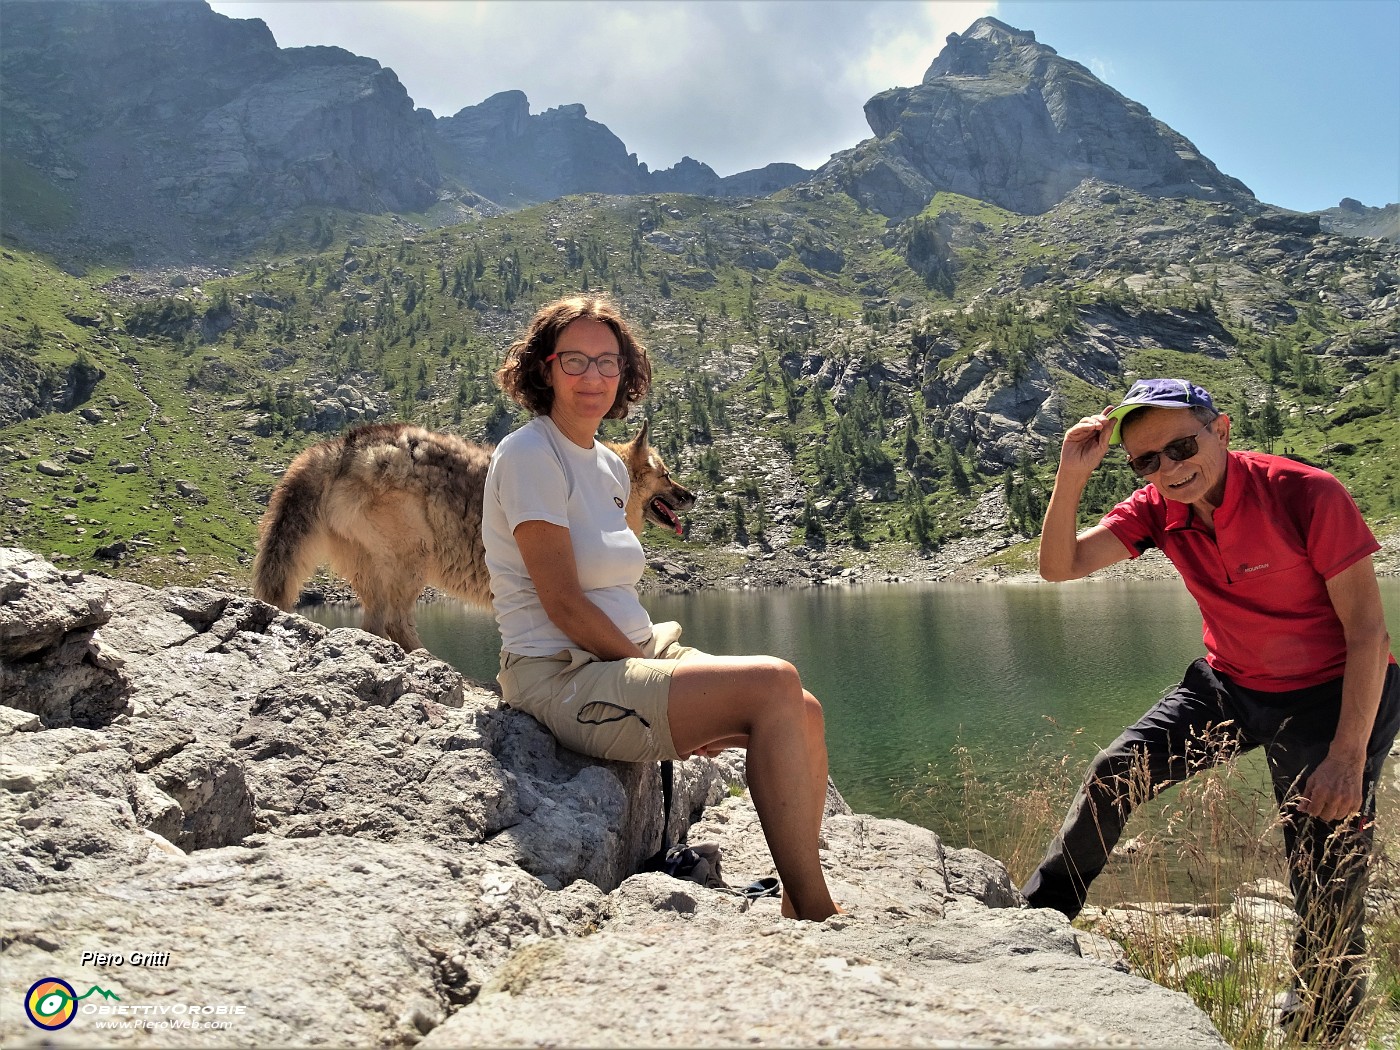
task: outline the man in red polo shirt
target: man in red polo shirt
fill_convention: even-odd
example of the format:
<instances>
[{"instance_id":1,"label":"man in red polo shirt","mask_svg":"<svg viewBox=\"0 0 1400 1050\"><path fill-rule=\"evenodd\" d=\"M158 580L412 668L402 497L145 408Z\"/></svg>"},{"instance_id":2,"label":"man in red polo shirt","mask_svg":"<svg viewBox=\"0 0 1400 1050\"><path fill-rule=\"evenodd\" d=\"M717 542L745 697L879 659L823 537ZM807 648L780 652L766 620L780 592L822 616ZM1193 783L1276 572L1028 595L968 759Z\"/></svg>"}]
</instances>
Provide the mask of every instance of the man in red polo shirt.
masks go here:
<instances>
[{"instance_id":1,"label":"man in red polo shirt","mask_svg":"<svg viewBox=\"0 0 1400 1050\"><path fill-rule=\"evenodd\" d=\"M1364 897L1373 833L1376 782L1400 725L1400 686L1371 557L1379 546L1343 485L1330 474L1287 458L1229 449L1230 419L1216 411L1208 392L1179 378L1137 381L1121 404L1079 421L1067 431L1040 542L1039 568L1047 581L1070 581L1158 546L1175 566L1201 609L1206 656L1189 666L1181 683L1095 758L1059 832L1023 891L1030 905L1077 915L1135 805L1195 773L1257 747L1264 747L1282 820L1299 928L1294 948L1296 988L1279 1019L1298 1037L1340 1039L1365 991ZM1082 534L1076 532L1078 505L1091 474L1120 439L1135 473L1149 482Z\"/></svg>"}]
</instances>

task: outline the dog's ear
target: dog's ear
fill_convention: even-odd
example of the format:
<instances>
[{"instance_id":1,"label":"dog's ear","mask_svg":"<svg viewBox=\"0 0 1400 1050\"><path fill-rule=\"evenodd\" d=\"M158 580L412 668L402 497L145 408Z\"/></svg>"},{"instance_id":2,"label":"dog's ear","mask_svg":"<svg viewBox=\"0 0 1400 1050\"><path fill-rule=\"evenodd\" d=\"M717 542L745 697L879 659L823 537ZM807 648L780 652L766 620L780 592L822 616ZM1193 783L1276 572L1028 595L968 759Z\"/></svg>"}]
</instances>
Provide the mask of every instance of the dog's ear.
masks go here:
<instances>
[{"instance_id":1,"label":"dog's ear","mask_svg":"<svg viewBox=\"0 0 1400 1050\"><path fill-rule=\"evenodd\" d=\"M630 443L634 450L645 450L648 446L649 420L644 417L640 430Z\"/></svg>"}]
</instances>

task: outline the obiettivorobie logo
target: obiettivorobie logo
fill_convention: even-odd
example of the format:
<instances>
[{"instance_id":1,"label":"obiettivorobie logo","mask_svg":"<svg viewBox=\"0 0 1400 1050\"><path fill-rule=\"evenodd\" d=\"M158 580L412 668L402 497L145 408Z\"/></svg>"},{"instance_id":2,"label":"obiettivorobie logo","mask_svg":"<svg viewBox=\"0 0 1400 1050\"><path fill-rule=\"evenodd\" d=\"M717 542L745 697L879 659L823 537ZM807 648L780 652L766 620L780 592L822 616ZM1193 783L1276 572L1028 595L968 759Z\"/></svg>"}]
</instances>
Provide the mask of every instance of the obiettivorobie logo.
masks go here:
<instances>
[{"instance_id":1,"label":"obiettivorobie logo","mask_svg":"<svg viewBox=\"0 0 1400 1050\"><path fill-rule=\"evenodd\" d=\"M120 996L93 984L83 995L77 995L73 987L61 979L49 977L35 982L28 991L25 1002L27 1016L33 1024L46 1030L57 1030L71 1023L77 1012L76 1003L96 993L105 999L120 1001Z\"/></svg>"}]
</instances>

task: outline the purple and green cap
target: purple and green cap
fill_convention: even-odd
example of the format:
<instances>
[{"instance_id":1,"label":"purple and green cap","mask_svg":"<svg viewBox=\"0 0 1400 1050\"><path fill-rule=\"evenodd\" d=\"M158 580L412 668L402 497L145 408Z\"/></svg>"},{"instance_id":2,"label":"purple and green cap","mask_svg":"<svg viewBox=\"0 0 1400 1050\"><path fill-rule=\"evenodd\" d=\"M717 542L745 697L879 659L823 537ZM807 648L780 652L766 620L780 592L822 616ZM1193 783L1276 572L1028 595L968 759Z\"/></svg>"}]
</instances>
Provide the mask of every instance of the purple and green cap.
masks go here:
<instances>
[{"instance_id":1,"label":"purple and green cap","mask_svg":"<svg viewBox=\"0 0 1400 1050\"><path fill-rule=\"evenodd\" d=\"M1134 411L1143 408L1164 408L1187 409L1201 407L1216 411L1210 394L1204 389L1181 379L1163 378L1137 380L1129 390L1123 401L1105 414L1114 422L1109 445L1119 444L1121 437L1121 425L1124 418Z\"/></svg>"}]
</instances>

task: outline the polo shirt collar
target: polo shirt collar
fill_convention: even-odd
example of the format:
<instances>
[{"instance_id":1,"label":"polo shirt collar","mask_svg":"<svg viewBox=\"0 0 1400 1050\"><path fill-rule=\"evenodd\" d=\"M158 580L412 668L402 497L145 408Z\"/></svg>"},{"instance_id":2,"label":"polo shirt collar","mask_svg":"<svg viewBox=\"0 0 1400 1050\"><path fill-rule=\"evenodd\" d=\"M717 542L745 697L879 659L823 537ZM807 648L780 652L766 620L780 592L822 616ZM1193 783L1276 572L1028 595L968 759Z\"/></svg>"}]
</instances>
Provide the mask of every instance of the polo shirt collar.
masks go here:
<instances>
[{"instance_id":1,"label":"polo shirt collar","mask_svg":"<svg viewBox=\"0 0 1400 1050\"><path fill-rule=\"evenodd\" d=\"M1228 516L1231 509L1238 504L1246 479L1246 471L1243 466L1237 459L1239 453L1227 450L1226 480L1224 494L1221 505L1217 508L1215 517L1217 522L1224 516ZM1188 529L1193 526L1196 516L1194 509L1191 505L1163 498L1166 504L1165 529L1169 531Z\"/></svg>"}]
</instances>

